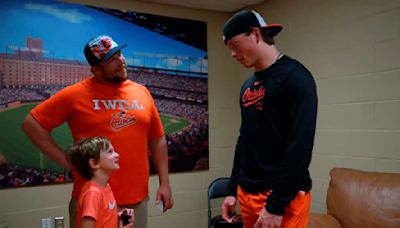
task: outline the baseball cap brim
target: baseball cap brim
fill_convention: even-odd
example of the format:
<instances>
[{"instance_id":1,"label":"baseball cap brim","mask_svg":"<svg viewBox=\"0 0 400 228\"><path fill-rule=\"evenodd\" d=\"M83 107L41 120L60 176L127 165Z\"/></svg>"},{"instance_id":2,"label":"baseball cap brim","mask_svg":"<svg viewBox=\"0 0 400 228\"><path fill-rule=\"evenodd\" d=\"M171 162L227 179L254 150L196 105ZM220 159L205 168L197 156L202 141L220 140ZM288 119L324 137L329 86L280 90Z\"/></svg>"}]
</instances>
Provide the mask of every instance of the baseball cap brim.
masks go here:
<instances>
[{"instance_id":1,"label":"baseball cap brim","mask_svg":"<svg viewBox=\"0 0 400 228\"><path fill-rule=\"evenodd\" d=\"M118 46L109 51L106 55L104 55L102 59L99 61L101 62L105 61L109 59L116 53L126 46L127 46L125 43L124 45Z\"/></svg>"},{"instance_id":2,"label":"baseball cap brim","mask_svg":"<svg viewBox=\"0 0 400 228\"><path fill-rule=\"evenodd\" d=\"M260 30L266 31L270 31L270 35L272 36L276 36L278 33L282 31L283 26L280 24L269 24L268 26L260 27Z\"/></svg>"}]
</instances>

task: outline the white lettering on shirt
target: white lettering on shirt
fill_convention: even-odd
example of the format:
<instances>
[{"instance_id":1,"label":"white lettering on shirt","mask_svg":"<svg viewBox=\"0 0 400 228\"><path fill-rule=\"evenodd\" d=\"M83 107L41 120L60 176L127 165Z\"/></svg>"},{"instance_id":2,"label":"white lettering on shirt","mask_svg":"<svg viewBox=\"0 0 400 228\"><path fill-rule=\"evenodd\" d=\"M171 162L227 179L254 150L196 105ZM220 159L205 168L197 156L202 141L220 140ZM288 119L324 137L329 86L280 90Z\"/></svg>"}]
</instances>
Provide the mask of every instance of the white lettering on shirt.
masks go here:
<instances>
[{"instance_id":1,"label":"white lettering on shirt","mask_svg":"<svg viewBox=\"0 0 400 228\"><path fill-rule=\"evenodd\" d=\"M93 110L100 110L104 109L109 110L117 110L115 109L122 110L132 110L134 109L139 110L143 110L145 109L143 105L140 104L138 100L102 100L94 99L92 100L93 104Z\"/></svg>"}]
</instances>

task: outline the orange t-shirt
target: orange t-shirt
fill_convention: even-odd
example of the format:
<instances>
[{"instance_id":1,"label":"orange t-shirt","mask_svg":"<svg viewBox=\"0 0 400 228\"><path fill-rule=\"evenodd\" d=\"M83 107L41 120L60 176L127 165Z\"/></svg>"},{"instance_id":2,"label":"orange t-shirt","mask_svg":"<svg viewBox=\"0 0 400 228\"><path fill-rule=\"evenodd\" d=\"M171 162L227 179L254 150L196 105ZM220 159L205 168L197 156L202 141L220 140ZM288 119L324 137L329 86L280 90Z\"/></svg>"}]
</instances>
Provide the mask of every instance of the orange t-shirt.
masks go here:
<instances>
[{"instance_id":1,"label":"orange t-shirt","mask_svg":"<svg viewBox=\"0 0 400 228\"><path fill-rule=\"evenodd\" d=\"M96 227L117 228L118 222L117 205L113 194L109 185L105 187L101 185L94 181L87 181L84 185L79 196L78 203L76 221L76 227L79 228L81 227L81 222L83 217L90 217L96 220Z\"/></svg>"},{"instance_id":2,"label":"orange t-shirt","mask_svg":"<svg viewBox=\"0 0 400 228\"><path fill-rule=\"evenodd\" d=\"M110 139L115 149L120 155L120 169L114 172L109 179L109 183L113 190L118 205L131 204L143 201L148 195L149 166L148 157L148 145L149 139L156 139L163 136L164 132L157 108L149 91L143 86L128 80L121 83L104 84L91 77L62 90L37 106L31 111L31 115L45 128L49 131L67 121L75 143L79 139L97 136L106 137ZM73 169L74 184L72 197L77 198L85 180Z\"/></svg>"}]
</instances>

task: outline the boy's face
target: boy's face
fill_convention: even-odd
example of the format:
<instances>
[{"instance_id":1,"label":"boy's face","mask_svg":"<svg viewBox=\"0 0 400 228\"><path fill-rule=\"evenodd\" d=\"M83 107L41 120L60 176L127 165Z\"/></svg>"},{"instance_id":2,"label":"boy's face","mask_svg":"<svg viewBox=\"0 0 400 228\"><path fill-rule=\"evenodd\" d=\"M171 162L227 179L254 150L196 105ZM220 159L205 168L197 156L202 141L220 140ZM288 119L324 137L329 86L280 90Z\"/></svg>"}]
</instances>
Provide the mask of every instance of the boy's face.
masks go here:
<instances>
[{"instance_id":1,"label":"boy's face","mask_svg":"<svg viewBox=\"0 0 400 228\"><path fill-rule=\"evenodd\" d=\"M110 171L116 170L120 168L119 163L119 155L114 149L112 145L109 146L109 147L100 151L100 157L97 165L99 169Z\"/></svg>"}]
</instances>

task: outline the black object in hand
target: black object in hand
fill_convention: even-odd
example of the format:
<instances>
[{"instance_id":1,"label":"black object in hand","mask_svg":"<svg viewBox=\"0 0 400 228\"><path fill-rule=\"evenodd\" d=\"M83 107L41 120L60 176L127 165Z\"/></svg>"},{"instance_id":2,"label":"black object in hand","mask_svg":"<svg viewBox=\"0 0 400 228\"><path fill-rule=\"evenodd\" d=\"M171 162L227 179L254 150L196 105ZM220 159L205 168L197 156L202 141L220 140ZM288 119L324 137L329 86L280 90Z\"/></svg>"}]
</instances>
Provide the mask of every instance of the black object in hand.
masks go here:
<instances>
[{"instance_id":1,"label":"black object in hand","mask_svg":"<svg viewBox=\"0 0 400 228\"><path fill-rule=\"evenodd\" d=\"M124 226L130 223L131 216L125 213L127 212L124 211L121 216L122 222Z\"/></svg>"}]
</instances>

